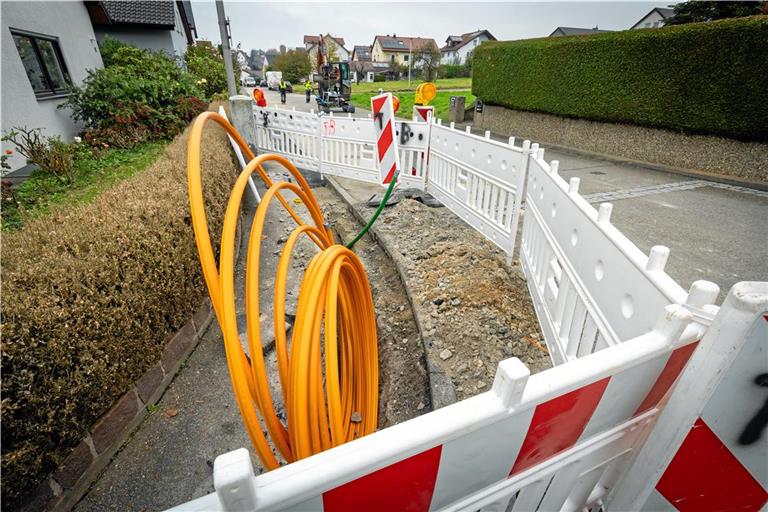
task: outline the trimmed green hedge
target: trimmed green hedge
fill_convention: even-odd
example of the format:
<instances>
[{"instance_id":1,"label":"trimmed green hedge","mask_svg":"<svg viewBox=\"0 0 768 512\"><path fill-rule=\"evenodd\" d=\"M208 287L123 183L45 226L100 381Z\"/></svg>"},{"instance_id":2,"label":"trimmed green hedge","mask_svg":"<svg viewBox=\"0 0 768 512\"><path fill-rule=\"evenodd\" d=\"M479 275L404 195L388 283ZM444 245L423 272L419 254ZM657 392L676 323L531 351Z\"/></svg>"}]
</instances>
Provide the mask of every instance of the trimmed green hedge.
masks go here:
<instances>
[{"instance_id":1,"label":"trimmed green hedge","mask_svg":"<svg viewBox=\"0 0 768 512\"><path fill-rule=\"evenodd\" d=\"M751 17L669 27L653 30L636 30L592 35L484 43L475 50L473 64L473 93L486 103L521 110L548 113L600 121L619 122L698 133L707 133L749 140L768 140L768 16Z\"/></svg>"}]
</instances>

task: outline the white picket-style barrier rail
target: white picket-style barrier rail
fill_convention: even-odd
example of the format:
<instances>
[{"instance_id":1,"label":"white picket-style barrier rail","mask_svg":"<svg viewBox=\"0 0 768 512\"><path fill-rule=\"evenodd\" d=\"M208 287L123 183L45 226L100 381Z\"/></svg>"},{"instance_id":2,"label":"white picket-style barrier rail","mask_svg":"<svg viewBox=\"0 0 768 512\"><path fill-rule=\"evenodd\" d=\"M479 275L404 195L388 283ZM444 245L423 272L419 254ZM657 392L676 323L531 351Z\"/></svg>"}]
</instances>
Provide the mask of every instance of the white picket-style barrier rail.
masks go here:
<instances>
[{"instance_id":1,"label":"white picket-style barrier rail","mask_svg":"<svg viewBox=\"0 0 768 512\"><path fill-rule=\"evenodd\" d=\"M647 256L610 223L611 205L590 206L578 193L578 178L566 183L558 174L558 162L547 163L538 144L504 144L436 123L413 122L397 126L414 134L400 151L406 156L401 182L429 192L506 253L512 256L524 189L526 208L519 257L555 367L532 376L516 357L500 362L490 391L254 478L248 451L243 449L220 456L213 467L216 492L181 506L175 510L289 510L294 511L399 510L567 511L585 510L674 510L683 503L736 505L743 510L760 510L768 500L768 443L743 445L743 426L764 398L751 380L763 369L768 349L768 283L738 283L720 308L714 305L719 289L712 283L697 281L688 293L663 271L669 250L656 245ZM378 183L371 119L323 116L292 111L255 108L257 149L284 154L305 169ZM720 487L698 472L700 467L712 472L713 461L729 470Z\"/></svg>"}]
</instances>

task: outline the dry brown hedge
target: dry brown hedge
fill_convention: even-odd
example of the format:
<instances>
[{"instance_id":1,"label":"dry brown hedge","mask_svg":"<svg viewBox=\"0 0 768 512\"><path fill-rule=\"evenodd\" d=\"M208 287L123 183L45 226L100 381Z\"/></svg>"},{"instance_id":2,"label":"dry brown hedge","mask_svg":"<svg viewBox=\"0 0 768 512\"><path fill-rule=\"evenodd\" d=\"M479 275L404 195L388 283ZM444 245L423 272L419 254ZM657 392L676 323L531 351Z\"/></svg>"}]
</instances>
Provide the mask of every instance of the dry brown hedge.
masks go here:
<instances>
[{"instance_id":1,"label":"dry brown hedge","mask_svg":"<svg viewBox=\"0 0 768 512\"><path fill-rule=\"evenodd\" d=\"M32 487L57 466L97 420L151 366L159 360L166 339L183 325L200 304L205 292L190 222L186 180L187 131L177 137L148 169L113 187L86 205L62 208L27 224L21 231L3 235L1 266L2 290L2 500L7 507L19 503ZM203 179L214 240L219 240L220 222L237 170L226 136L219 127L209 123L203 137Z\"/></svg>"}]
</instances>

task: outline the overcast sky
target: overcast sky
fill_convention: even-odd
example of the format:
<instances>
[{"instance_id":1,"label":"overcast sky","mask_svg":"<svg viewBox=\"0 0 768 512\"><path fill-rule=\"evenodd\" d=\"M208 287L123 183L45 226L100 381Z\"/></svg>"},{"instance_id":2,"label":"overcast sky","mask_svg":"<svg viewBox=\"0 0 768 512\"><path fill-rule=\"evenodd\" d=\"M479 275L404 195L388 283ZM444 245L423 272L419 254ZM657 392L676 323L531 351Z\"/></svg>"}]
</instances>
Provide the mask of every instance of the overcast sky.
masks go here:
<instances>
[{"instance_id":1,"label":"overcast sky","mask_svg":"<svg viewBox=\"0 0 768 512\"><path fill-rule=\"evenodd\" d=\"M303 35L308 34L330 33L345 38L345 47L351 51L354 45L370 45L375 35L393 34L434 38L441 47L448 35L464 33L479 29L488 29L498 40L511 40L546 36L559 26L591 28L597 26L601 29L618 30L629 28L654 7L665 7L674 2L565 2L475 3L471 2L435 3L369 3L359 2L337 3L244 2L224 1L226 13L231 21L231 31L234 44L242 43L242 50L278 48L281 43L289 48L303 46ZM214 1L191 1L199 38L220 42Z\"/></svg>"}]
</instances>

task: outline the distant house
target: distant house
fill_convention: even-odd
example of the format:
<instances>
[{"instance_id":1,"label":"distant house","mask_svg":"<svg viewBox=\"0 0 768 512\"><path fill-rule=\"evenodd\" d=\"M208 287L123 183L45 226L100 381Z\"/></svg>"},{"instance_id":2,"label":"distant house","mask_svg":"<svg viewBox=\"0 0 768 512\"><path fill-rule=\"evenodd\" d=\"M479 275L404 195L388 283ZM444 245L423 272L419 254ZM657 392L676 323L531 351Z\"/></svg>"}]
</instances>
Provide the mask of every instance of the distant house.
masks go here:
<instances>
[{"instance_id":1,"label":"distant house","mask_svg":"<svg viewBox=\"0 0 768 512\"><path fill-rule=\"evenodd\" d=\"M353 47L351 61L371 62L371 47L364 45L357 45Z\"/></svg>"},{"instance_id":2,"label":"distant house","mask_svg":"<svg viewBox=\"0 0 768 512\"><path fill-rule=\"evenodd\" d=\"M422 50L430 46L436 50L439 48L434 39L430 38L412 37L399 37L395 35L376 35L373 41L371 56L372 62L379 63L398 64L407 65L413 54Z\"/></svg>"},{"instance_id":3,"label":"distant house","mask_svg":"<svg viewBox=\"0 0 768 512\"><path fill-rule=\"evenodd\" d=\"M668 18L674 15L674 9L670 8L657 8L659 7L653 9L629 29L629 30L651 28L658 28L663 27Z\"/></svg>"},{"instance_id":4,"label":"distant house","mask_svg":"<svg viewBox=\"0 0 768 512\"><path fill-rule=\"evenodd\" d=\"M44 128L43 134L47 136L59 136L68 142L83 128L72 120L69 111L57 109L67 95L67 83L80 85L87 76L87 70L101 68L103 64L86 6L81 2L0 2L0 16L2 28L2 130L6 131L16 126L34 128ZM16 153L12 143L2 142L2 151L9 149L14 151L8 160L12 172L27 167L25 159Z\"/></svg>"},{"instance_id":5,"label":"distant house","mask_svg":"<svg viewBox=\"0 0 768 512\"><path fill-rule=\"evenodd\" d=\"M324 60L328 60L329 51L335 56L335 60L345 62L349 62L352 53L344 46L345 42L344 38L333 36L327 34L322 37L323 52ZM313 66L317 63L317 56L320 40L320 36L305 35L303 40L304 42L304 47L308 54Z\"/></svg>"},{"instance_id":6,"label":"distant house","mask_svg":"<svg viewBox=\"0 0 768 512\"><path fill-rule=\"evenodd\" d=\"M108 0L106 1L88 1L84 2L88 11L97 40L101 43L106 36L143 48L156 51L160 50L178 57L183 57L188 47L197 36L190 1L155 0L142 0L130 1Z\"/></svg>"},{"instance_id":7,"label":"distant house","mask_svg":"<svg viewBox=\"0 0 768 512\"><path fill-rule=\"evenodd\" d=\"M558 27L547 37L560 37L565 36L584 35L600 33L612 32L608 30L601 30L597 27L590 29L585 28L563 27Z\"/></svg>"},{"instance_id":8,"label":"distant house","mask_svg":"<svg viewBox=\"0 0 768 512\"><path fill-rule=\"evenodd\" d=\"M276 59L280 54L278 50L274 49L268 49L264 55L263 60L262 70L262 74L266 75L265 74L268 68L274 67Z\"/></svg>"},{"instance_id":9,"label":"distant house","mask_svg":"<svg viewBox=\"0 0 768 512\"><path fill-rule=\"evenodd\" d=\"M488 30L478 30L477 31L463 34L459 36L452 35L447 38L445 46L440 49L441 53L441 64L462 64L466 62L467 56L471 54L477 46L483 42L496 39Z\"/></svg>"}]
</instances>

